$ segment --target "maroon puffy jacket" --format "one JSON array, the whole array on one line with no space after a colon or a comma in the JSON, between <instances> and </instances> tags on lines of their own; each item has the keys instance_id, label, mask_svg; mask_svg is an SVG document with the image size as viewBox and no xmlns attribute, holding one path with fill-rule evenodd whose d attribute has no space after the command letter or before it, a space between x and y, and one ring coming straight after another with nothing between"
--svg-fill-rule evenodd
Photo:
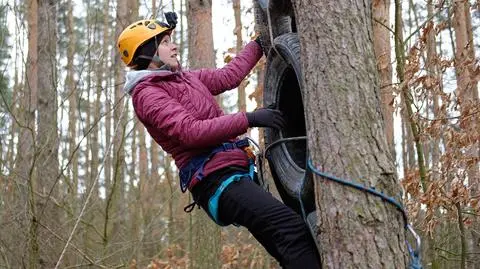
<instances>
[{"instance_id":1,"label":"maroon puffy jacket","mask_svg":"<svg viewBox=\"0 0 480 269\"><path fill-rule=\"evenodd\" d=\"M241 82L248 74L262 56L262 50L256 42L252 41L231 61L224 68L174 72L163 70L153 70L133 71L128 73L125 90L131 94L136 115L146 128L151 136L167 153L171 154L178 168L184 167L192 157L205 152L224 142L231 141L247 131L248 123L245 112L241 112L225 115L216 102L214 96L231 89L238 87ZM204 167L205 176L218 169L233 165L248 166L248 156L241 150L237 149L226 152L217 153Z\"/></svg>"}]
</instances>

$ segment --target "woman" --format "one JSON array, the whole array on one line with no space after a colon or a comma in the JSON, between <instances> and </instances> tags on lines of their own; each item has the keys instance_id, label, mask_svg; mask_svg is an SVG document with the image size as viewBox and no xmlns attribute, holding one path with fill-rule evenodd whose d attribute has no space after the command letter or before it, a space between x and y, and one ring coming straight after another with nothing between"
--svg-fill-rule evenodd
<instances>
[{"instance_id":1,"label":"woman","mask_svg":"<svg viewBox=\"0 0 480 269\"><path fill-rule=\"evenodd\" d=\"M151 20L144 20L133 23L124 30L119 37L117 45L123 61L134 70L127 73L127 81L124 88L132 97L133 104L136 115L146 128L151 136L167 153L171 154L180 170L181 185L182 191L190 190L196 204L201 206L216 223L223 226L233 224L245 226L252 234L284 268L320 268L317 250L305 224L299 215L254 183L253 161L245 149L249 144L243 140L237 140L237 136L245 133L249 127L267 127L280 129L286 127L281 111L265 108L250 112L241 112L225 115L216 102L214 96L238 86L262 56L262 49L258 42L252 41L229 63L221 69L204 69L192 71L182 71L177 58L177 46L171 42L170 35L175 26L176 18L172 13L166 13L168 24Z\"/></svg>"}]
</instances>

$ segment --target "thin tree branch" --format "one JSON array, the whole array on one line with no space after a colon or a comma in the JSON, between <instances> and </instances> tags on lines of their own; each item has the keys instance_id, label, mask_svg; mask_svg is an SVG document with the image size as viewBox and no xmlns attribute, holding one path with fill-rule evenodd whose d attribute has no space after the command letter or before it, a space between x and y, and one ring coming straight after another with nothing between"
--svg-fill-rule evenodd
<instances>
[{"instance_id":1,"label":"thin tree branch","mask_svg":"<svg viewBox=\"0 0 480 269\"><path fill-rule=\"evenodd\" d=\"M374 22L378 23L379 24L388 30L390 33L395 34L395 31L393 29L386 25L382 22L375 18L373 18Z\"/></svg>"},{"instance_id":2,"label":"thin tree branch","mask_svg":"<svg viewBox=\"0 0 480 269\"><path fill-rule=\"evenodd\" d=\"M480 109L477 111L475 111L471 113L466 115L462 115L453 117L448 117L436 118L430 119L423 116L419 114L418 113L418 117L428 121L434 121L441 120L439 121L445 120L449 120L460 119L460 118L472 116L476 114L480 113Z\"/></svg>"},{"instance_id":3,"label":"thin tree branch","mask_svg":"<svg viewBox=\"0 0 480 269\"><path fill-rule=\"evenodd\" d=\"M429 17L414 31L403 41L403 44L407 43L409 40L410 39L416 34L429 22L436 16L440 13L445 9L448 9L448 7L441 7L437 12L433 14Z\"/></svg>"},{"instance_id":4,"label":"thin tree branch","mask_svg":"<svg viewBox=\"0 0 480 269\"><path fill-rule=\"evenodd\" d=\"M73 151L67 162L64 166L61 171L57 177L48 194L48 198L49 197L51 196L56 185L61 177L64 176L64 172L71 163L76 152L79 150L80 146L85 138L91 133L100 121L100 120L112 111L115 110L118 105L121 104L123 99L126 95L125 93L114 106L108 111L107 111L100 116L92 125L89 129L80 140L77 144L76 148ZM42 211L40 215L41 216L43 216L44 211L48 203L44 203L46 204L42 207Z\"/></svg>"},{"instance_id":5,"label":"thin tree branch","mask_svg":"<svg viewBox=\"0 0 480 269\"><path fill-rule=\"evenodd\" d=\"M34 191L35 194L40 197L46 199L50 199L53 203L55 205L59 208L63 209L69 216L73 216L74 215L71 210L60 204L53 196L49 196L45 194L40 193L36 191ZM91 228L95 231L95 233L101 237L102 237L102 235L94 225L83 220L81 220L81 223Z\"/></svg>"},{"instance_id":6,"label":"thin tree branch","mask_svg":"<svg viewBox=\"0 0 480 269\"><path fill-rule=\"evenodd\" d=\"M67 248L72 239L75 232L85 211L87 205L92 195L95 188L96 183L97 183L104 166L106 158L104 158L101 165L96 177L95 178L93 182L89 192L83 205L76 222L75 222L74 226L66 243L56 264L55 269L58 269L59 265L60 265ZM107 147L107 152L108 152L113 144L113 140ZM119 122L117 126L115 128L114 133L117 133L116 132L119 127L121 122ZM123 110L122 108L121 116L124 116L123 115L126 110L124 105ZM120 100L122 100L125 95L124 94ZM56 181L57 183L59 178L59 176Z\"/></svg>"},{"instance_id":7,"label":"thin tree branch","mask_svg":"<svg viewBox=\"0 0 480 269\"><path fill-rule=\"evenodd\" d=\"M77 247L72 243L71 242L71 246L81 255L91 264L88 265L93 265L97 266L101 268L109 268L102 265L98 264L91 258ZM67 241L59 235L57 234L48 227L40 222L38 222L38 224L48 231L55 237L59 240L63 242Z\"/></svg>"}]
</instances>

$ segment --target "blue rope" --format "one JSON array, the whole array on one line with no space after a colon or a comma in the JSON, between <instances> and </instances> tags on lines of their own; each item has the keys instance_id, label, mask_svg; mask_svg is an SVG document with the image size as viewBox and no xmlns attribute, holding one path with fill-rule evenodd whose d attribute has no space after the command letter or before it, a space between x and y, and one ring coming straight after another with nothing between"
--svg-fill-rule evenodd
<instances>
[{"instance_id":1,"label":"blue rope","mask_svg":"<svg viewBox=\"0 0 480 269\"><path fill-rule=\"evenodd\" d=\"M413 251L407 241L407 245L408 247L411 260L410 261L409 269L423 269L423 267L421 263L420 253L417 251Z\"/></svg>"},{"instance_id":2,"label":"blue rope","mask_svg":"<svg viewBox=\"0 0 480 269\"><path fill-rule=\"evenodd\" d=\"M298 199L300 203L303 218L306 222L306 214L303 202L302 195L306 177L308 169L309 169L314 173L325 178L338 183L369 193L376 196L389 203L396 207L402 214L404 221L405 225L405 229L409 230L414 236L417 241L417 249L413 251L407 240L406 241L407 247L411 258L410 262L409 269L423 269L421 262L420 251L420 246L421 242L419 237L414 231L412 227L408 224L408 220L407 215L402 205L393 198L385 195L381 192L377 191L374 187L368 188L358 183L351 181L347 181L331 175L324 173L320 171L314 167L311 159L308 159L308 163L306 171L302 180L302 183L298 195ZM293 137L280 139L274 142L267 147L264 152L264 159L269 149L280 144L288 141L301 140L306 140L306 135L301 137Z\"/></svg>"},{"instance_id":3,"label":"blue rope","mask_svg":"<svg viewBox=\"0 0 480 269\"><path fill-rule=\"evenodd\" d=\"M401 212L405 223L405 228L409 230L413 233L413 229L409 226L408 222L407 215L402 205L393 198L386 195L376 190L372 187L368 188L358 183L351 181L347 181L331 175L322 172L315 168L312 163L311 159L308 159L308 165L307 169L309 169L314 173L325 178L338 183L372 194L393 205ZM421 262L420 253L418 250L413 250L407 240L407 247L411 258L410 262L409 269L423 269ZM300 202L304 219L305 219L305 212L302 199L301 198L301 194L303 190L305 180L305 176L304 176L298 198ZM415 237L417 235L414 233Z\"/></svg>"},{"instance_id":4,"label":"blue rope","mask_svg":"<svg viewBox=\"0 0 480 269\"><path fill-rule=\"evenodd\" d=\"M376 190L372 187L368 188L358 183L351 181L347 181L328 174L322 172L315 168L312 163L311 158L308 161L308 168L314 173L330 180L356 189L361 190L374 195L391 204L395 206L402 214L404 220L405 226L408 224L407 215L401 204L397 202L394 198L386 196L385 194Z\"/></svg>"},{"instance_id":5,"label":"blue rope","mask_svg":"<svg viewBox=\"0 0 480 269\"><path fill-rule=\"evenodd\" d=\"M303 218L306 223L307 219L307 218L304 206L302 197L301 196L303 192L304 186L306 176L306 172L302 180L302 183L300 189L300 191L298 193L298 199L300 203L302 214Z\"/></svg>"}]
</instances>

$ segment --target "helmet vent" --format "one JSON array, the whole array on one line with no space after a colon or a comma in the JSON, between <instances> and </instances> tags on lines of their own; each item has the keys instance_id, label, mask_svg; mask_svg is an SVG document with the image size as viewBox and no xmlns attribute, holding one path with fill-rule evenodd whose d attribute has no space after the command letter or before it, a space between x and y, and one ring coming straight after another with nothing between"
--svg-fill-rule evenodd
<instances>
[{"instance_id":1,"label":"helmet vent","mask_svg":"<svg viewBox=\"0 0 480 269\"><path fill-rule=\"evenodd\" d=\"M125 50L124 49L123 54L125 57L129 57L129 54L127 50Z\"/></svg>"}]
</instances>

